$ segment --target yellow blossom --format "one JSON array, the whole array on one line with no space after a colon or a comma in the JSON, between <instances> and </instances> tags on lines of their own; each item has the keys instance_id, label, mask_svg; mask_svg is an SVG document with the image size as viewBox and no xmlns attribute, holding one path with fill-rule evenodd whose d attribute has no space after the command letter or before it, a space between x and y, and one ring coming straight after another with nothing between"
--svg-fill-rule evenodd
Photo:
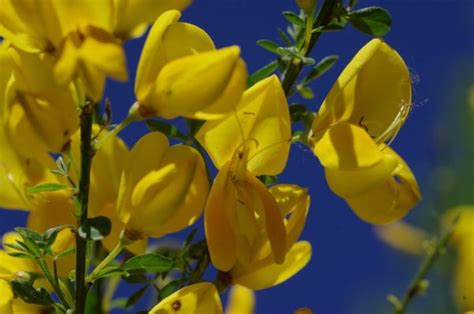
<instances>
[{"instance_id":1,"label":"yellow blossom","mask_svg":"<svg viewBox=\"0 0 474 314\"><path fill-rule=\"evenodd\" d=\"M411 83L408 69L399 54L380 39L374 39L360 50L339 77L324 101L318 113L314 119L310 141L314 152L324 167L329 186L336 194L345 199L358 216L368 222L378 224L388 223L402 218L422 198L415 178L407 163L384 143L393 139L405 121L410 109L411 95Z\"/></svg>"},{"instance_id":2,"label":"yellow blossom","mask_svg":"<svg viewBox=\"0 0 474 314\"><path fill-rule=\"evenodd\" d=\"M122 176L119 192L117 209L120 218L125 225L125 229L129 236L133 233L135 240L146 236L159 237L178 231L192 224L201 214L208 193L209 185L204 162L199 152L187 145L181 145L169 146L166 136L158 132L151 132L140 139L135 145L128 156Z\"/></svg>"},{"instance_id":3,"label":"yellow blossom","mask_svg":"<svg viewBox=\"0 0 474 314\"><path fill-rule=\"evenodd\" d=\"M197 140L202 144L219 170L211 190L205 209L205 225L206 237L212 262L220 270L227 271L233 268L237 262L248 264L254 260L262 239L262 229L264 239L268 239L271 247L272 257L277 263L283 263L287 249L283 219L275 199L264 185L255 176L260 175L276 175L282 171L287 161L291 137L289 115L286 99L278 79L274 76L260 82L245 92L239 105L234 113L221 120L207 121L196 135Z\"/></svg>"},{"instance_id":4,"label":"yellow blossom","mask_svg":"<svg viewBox=\"0 0 474 314\"><path fill-rule=\"evenodd\" d=\"M222 305L217 290L213 284L206 282L199 283L188 286L177 291L164 299L149 311L150 314L172 314L181 313L185 314L192 313L221 314L223 313Z\"/></svg>"},{"instance_id":5,"label":"yellow blossom","mask_svg":"<svg viewBox=\"0 0 474 314\"><path fill-rule=\"evenodd\" d=\"M255 313L255 304L256 302L255 297L255 293L251 290L245 287L238 285L234 285L231 289L229 294L228 301L225 312L227 314L251 314Z\"/></svg>"},{"instance_id":6,"label":"yellow blossom","mask_svg":"<svg viewBox=\"0 0 474 314\"><path fill-rule=\"evenodd\" d=\"M180 15L179 11L172 10L164 13L159 17L151 29L142 52L138 67L135 84L135 93L138 101L136 107L132 107L132 111L137 110L139 115L144 117L156 115L169 119L179 116L200 119L213 119L220 118L231 111L237 104L246 86L247 73L245 64L240 58L240 49L236 47L231 47L215 50L213 42L205 31L191 24L178 22Z\"/></svg>"}]
</instances>

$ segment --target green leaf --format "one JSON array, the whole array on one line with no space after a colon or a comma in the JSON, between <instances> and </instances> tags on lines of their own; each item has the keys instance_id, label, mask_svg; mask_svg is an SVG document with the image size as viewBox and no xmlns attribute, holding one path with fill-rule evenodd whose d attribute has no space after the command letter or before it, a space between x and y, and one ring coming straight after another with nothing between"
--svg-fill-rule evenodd
<instances>
[{"instance_id":1,"label":"green leaf","mask_svg":"<svg viewBox=\"0 0 474 314\"><path fill-rule=\"evenodd\" d=\"M270 40L264 39L260 40L259 40L255 43L261 47L273 53L278 54L279 54L278 50L279 46L278 44Z\"/></svg>"},{"instance_id":2,"label":"green leaf","mask_svg":"<svg viewBox=\"0 0 474 314\"><path fill-rule=\"evenodd\" d=\"M125 307L128 308L132 306L138 302L143 296L145 294L149 287L149 285L145 285L133 293L128 299L126 303Z\"/></svg>"},{"instance_id":3,"label":"green leaf","mask_svg":"<svg viewBox=\"0 0 474 314\"><path fill-rule=\"evenodd\" d=\"M16 296L20 297L24 301L27 303L44 305L46 306L51 305L54 303L49 294L47 290L43 288L34 288L31 283L32 282L21 280L16 279L11 281L12 288Z\"/></svg>"},{"instance_id":4,"label":"green leaf","mask_svg":"<svg viewBox=\"0 0 474 314\"><path fill-rule=\"evenodd\" d=\"M282 40L287 46L292 46L293 44L293 43L290 38L282 29L278 28L277 31L277 32L279 36Z\"/></svg>"},{"instance_id":5,"label":"green leaf","mask_svg":"<svg viewBox=\"0 0 474 314\"><path fill-rule=\"evenodd\" d=\"M128 260L124 265L123 269L128 272L149 272L153 273L171 271L175 266L175 261L163 256L156 254L151 253L143 255L139 256L136 256Z\"/></svg>"},{"instance_id":6,"label":"green leaf","mask_svg":"<svg viewBox=\"0 0 474 314\"><path fill-rule=\"evenodd\" d=\"M306 84L320 77L330 69L337 61L339 57L336 55L332 55L324 58L319 62L316 65L313 69L304 80L303 83Z\"/></svg>"},{"instance_id":7,"label":"green leaf","mask_svg":"<svg viewBox=\"0 0 474 314\"><path fill-rule=\"evenodd\" d=\"M158 120L147 120L146 123L147 127L152 131L158 131L163 133L169 137L171 137L180 139L184 139L187 137L179 131L175 126L166 122Z\"/></svg>"},{"instance_id":8,"label":"green leaf","mask_svg":"<svg viewBox=\"0 0 474 314\"><path fill-rule=\"evenodd\" d=\"M56 255L55 256L56 259L58 259L66 257L71 255L75 253L75 248L69 248L64 251Z\"/></svg>"},{"instance_id":9,"label":"green leaf","mask_svg":"<svg viewBox=\"0 0 474 314\"><path fill-rule=\"evenodd\" d=\"M282 13L284 17L285 17L287 21L294 25L296 25L304 29L306 28L306 22L299 16L295 13L290 11L285 11Z\"/></svg>"},{"instance_id":10,"label":"green leaf","mask_svg":"<svg viewBox=\"0 0 474 314\"><path fill-rule=\"evenodd\" d=\"M165 285L160 291L158 297L158 301L160 301L167 297L176 291L177 291L181 284L185 282L185 280L181 279L176 279L178 280L174 280Z\"/></svg>"},{"instance_id":11,"label":"green leaf","mask_svg":"<svg viewBox=\"0 0 474 314\"><path fill-rule=\"evenodd\" d=\"M102 239L110 234L111 228L111 223L110 219L104 216L99 216L92 218L88 218L84 224L79 228L78 233L80 237L89 240L97 241Z\"/></svg>"},{"instance_id":12,"label":"green leaf","mask_svg":"<svg viewBox=\"0 0 474 314\"><path fill-rule=\"evenodd\" d=\"M6 247L16 250L20 252L27 252L24 247L18 244L14 243L3 243L3 246Z\"/></svg>"},{"instance_id":13,"label":"green leaf","mask_svg":"<svg viewBox=\"0 0 474 314\"><path fill-rule=\"evenodd\" d=\"M8 255L16 258L22 258L35 259L35 256L31 255L27 253L17 252L8 252Z\"/></svg>"},{"instance_id":14,"label":"green leaf","mask_svg":"<svg viewBox=\"0 0 474 314\"><path fill-rule=\"evenodd\" d=\"M28 187L26 190L27 194L33 194L45 192L50 192L67 189L68 188L66 185L55 183L44 183L46 184L42 184L36 185L32 187Z\"/></svg>"},{"instance_id":15,"label":"green leaf","mask_svg":"<svg viewBox=\"0 0 474 314\"><path fill-rule=\"evenodd\" d=\"M389 12L384 9L380 7L367 7L362 9L350 12L348 18L349 16L349 21L353 27L364 33L377 37L381 37L385 35L389 32L391 28L392 20Z\"/></svg>"},{"instance_id":16,"label":"green leaf","mask_svg":"<svg viewBox=\"0 0 474 314\"><path fill-rule=\"evenodd\" d=\"M248 85L249 87L255 84L261 80L269 76L276 70L278 66L278 62L275 60L261 68L251 75L248 80Z\"/></svg>"},{"instance_id":17,"label":"green leaf","mask_svg":"<svg viewBox=\"0 0 474 314\"><path fill-rule=\"evenodd\" d=\"M47 247L49 247L53 245L59 232L69 227L71 227L71 225L62 225L47 229L43 234L43 239L46 244Z\"/></svg>"},{"instance_id":18,"label":"green leaf","mask_svg":"<svg viewBox=\"0 0 474 314\"><path fill-rule=\"evenodd\" d=\"M94 277L96 281L96 279L108 277L116 275L126 275L127 273L120 268L121 267L113 266L106 266Z\"/></svg>"}]
</instances>

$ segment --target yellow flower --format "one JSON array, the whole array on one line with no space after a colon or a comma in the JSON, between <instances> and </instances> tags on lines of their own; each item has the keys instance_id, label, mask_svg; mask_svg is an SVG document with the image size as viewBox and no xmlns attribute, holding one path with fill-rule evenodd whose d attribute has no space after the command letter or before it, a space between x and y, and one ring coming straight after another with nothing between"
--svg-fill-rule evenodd
<instances>
[{"instance_id":1,"label":"yellow flower","mask_svg":"<svg viewBox=\"0 0 474 314\"><path fill-rule=\"evenodd\" d=\"M12 47L1 50L0 54L9 55L2 59L6 62L10 61L9 69L10 75L7 82L0 78L0 87L5 90L4 98L0 99L2 125L11 144L23 155L29 157L46 152L61 152L67 146L71 136L79 126L76 101L73 96L77 93L73 86L60 86L56 84L53 75L53 61L51 56L26 53Z\"/></svg>"},{"instance_id":2,"label":"yellow flower","mask_svg":"<svg viewBox=\"0 0 474 314\"><path fill-rule=\"evenodd\" d=\"M387 225L379 226L375 226L375 231L378 238L387 245L404 253L419 256L426 254L426 246L429 240L429 236L428 233L421 229L402 221L398 221Z\"/></svg>"},{"instance_id":3,"label":"yellow flower","mask_svg":"<svg viewBox=\"0 0 474 314\"><path fill-rule=\"evenodd\" d=\"M139 62L135 84L135 93L138 101L135 109L143 117L156 115L169 119L179 116L200 119L213 119L220 118L235 108L246 86L247 73L245 64L239 56L240 50L237 46L215 50L212 40L202 29L190 24L177 22L180 16L179 11L172 10L164 13L157 19L148 36Z\"/></svg>"},{"instance_id":4,"label":"yellow flower","mask_svg":"<svg viewBox=\"0 0 474 314\"><path fill-rule=\"evenodd\" d=\"M472 283L474 282L474 206L468 206L464 205L451 209L445 214L442 225L447 226L459 215L459 219L454 228L451 238L451 244L455 247L457 254L457 259L455 267L454 280L454 294L459 310L464 311L470 311L474 310L474 287Z\"/></svg>"},{"instance_id":5,"label":"yellow flower","mask_svg":"<svg viewBox=\"0 0 474 314\"><path fill-rule=\"evenodd\" d=\"M181 313L185 314L192 313L221 314L223 313L221 301L215 286L208 282L204 282L191 285L181 289L164 299L149 311L150 314L172 314Z\"/></svg>"},{"instance_id":6,"label":"yellow flower","mask_svg":"<svg viewBox=\"0 0 474 314\"><path fill-rule=\"evenodd\" d=\"M251 290L245 287L238 285L234 285L231 289L229 295L225 313L228 314L251 314L255 313L255 293Z\"/></svg>"},{"instance_id":7,"label":"yellow flower","mask_svg":"<svg viewBox=\"0 0 474 314\"><path fill-rule=\"evenodd\" d=\"M311 245L305 241L297 241L303 229L309 208L310 202L310 198L307 194L307 190L294 185L281 184L271 187L270 191L277 202L282 215L285 219L285 226L287 238L287 252L283 264L276 264L271 255L270 245L268 241L262 243L259 249L256 253L257 258L252 262L247 264L241 263L237 263L229 273L232 283L238 284L254 290L265 289L276 285L285 281L293 276L303 268L309 261L311 257Z\"/></svg>"},{"instance_id":8,"label":"yellow flower","mask_svg":"<svg viewBox=\"0 0 474 314\"><path fill-rule=\"evenodd\" d=\"M115 18L114 33L116 37L124 39L139 37L145 32L147 27L151 23L162 13L172 9L181 10L188 6L191 2L191 0L162 0L158 1L150 0L114 0L114 10Z\"/></svg>"},{"instance_id":9,"label":"yellow flower","mask_svg":"<svg viewBox=\"0 0 474 314\"><path fill-rule=\"evenodd\" d=\"M96 153L92 161L90 183L89 208L88 217L105 216L111 220L112 226L111 233L101 241L107 250L111 251L119 241L120 233L124 226L117 213L117 200L119 191L121 175L125 167L126 162L129 155L129 149L119 137L115 136L106 140L104 144ZM80 132L77 132L72 138L71 150L74 161L71 165L76 166L72 170L72 175L80 172L79 166L81 161L80 148ZM127 250L137 255L142 254L146 251L147 243L145 238L127 246ZM109 132L105 130L101 131L99 125L93 125L93 134L97 135L99 133L97 140L102 140Z\"/></svg>"},{"instance_id":10,"label":"yellow flower","mask_svg":"<svg viewBox=\"0 0 474 314\"><path fill-rule=\"evenodd\" d=\"M113 28L114 16L113 12L114 4L112 0L96 1L92 0L74 1L75 2L61 0L47 1L27 1L3 0L0 16L0 34L10 41L19 48L28 52L45 52L55 57L54 76L58 83L64 85L78 76L86 88L88 96L95 100L99 100L102 96L106 76L121 80L127 80L127 73L125 57L120 41L113 36Z\"/></svg>"},{"instance_id":11,"label":"yellow flower","mask_svg":"<svg viewBox=\"0 0 474 314\"><path fill-rule=\"evenodd\" d=\"M384 143L393 139L405 121L410 109L411 95L411 82L407 67L397 52L379 39L374 39L361 49L341 74L324 101L313 122L312 133L310 140L314 153L324 167L329 186L336 194L345 199L358 216L368 222L378 224L388 223L402 218L422 198L415 178L407 164L392 150Z\"/></svg>"},{"instance_id":12,"label":"yellow flower","mask_svg":"<svg viewBox=\"0 0 474 314\"><path fill-rule=\"evenodd\" d=\"M170 147L166 136L158 132L151 132L143 137L135 144L128 157L121 179L117 208L119 216L124 224L129 237L133 234L133 238L138 239L147 236L160 237L169 233L176 232L192 224L201 214L208 193L209 185L204 161L199 153L192 147L185 145L177 145Z\"/></svg>"},{"instance_id":13,"label":"yellow flower","mask_svg":"<svg viewBox=\"0 0 474 314\"><path fill-rule=\"evenodd\" d=\"M269 191L255 176L260 175L274 175L282 172L287 160L291 137L289 115L286 99L278 79L273 76L260 82L245 92L239 105L234 113L221 120L207 121L195 136L207 151L219 172L216 177L207 202L205 212L205 225L206 237L212 262L219 270L228 271L238 262L247 264L253 261L262 240L261 233L263 228L264 238L269 240L274 261L282 264L287 250L285 231L281 214L277 203Z\"/></svg>"}]
</instances>

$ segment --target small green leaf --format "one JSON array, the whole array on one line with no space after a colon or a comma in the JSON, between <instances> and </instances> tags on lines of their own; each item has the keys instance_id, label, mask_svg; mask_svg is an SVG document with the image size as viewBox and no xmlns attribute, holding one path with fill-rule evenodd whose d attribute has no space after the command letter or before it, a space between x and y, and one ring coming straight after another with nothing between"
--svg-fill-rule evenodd
<instances>
[{"instance_id":1,"label":"small green leaf","mask_svg":"<svg viewBox=\"0 0 474 314\"><path fill-rule=\"evenodd\" d=\"M16 250L20 252L27 252L24 247L18 244L14 243L3 243L3 246L6 247Z\"/></svg>"},{"instance_id":2,"label":"small green leaf","mask_svg":"<svg viewBox=\"0 0 474 314\"><path fill-rule=\"evenodd\" d=\"M31 255L27 253L17 252L8 252L8 255L16 258L22 258L35 259L35 256Z\"/></svg>"},{"instance_id":3,"label":"small green leaf","mask_svg":"<svg viewBox=\"0 0 474 314\"><path fill-rule=\"evenodd\" d=\"M69 227L71 227L71 225L62 225L47 229L43 234L43 239L46 244L47 247L49 247L53 245L59 232Z\"/></svg>"},{"instance_id":4,"label":"small green leaf","mask_svg":"<svg viewBox=\"0 0 474 314\"><path fill-rule=\"evenodd\" d=\"M270 40L264 39L260 40L259 40L255 43L261 47L273 53L278 54L279 54L278 50L279 46L278 44Z\"/></svg>"},{"instance_id":5,"label":"small green leaf","mask_svg":"<svg viewBox=\"0 0 474 314\"><path fill-rule=\"evenodd\" d=\"M70 248L56 255L55 256L56 259L58 259L66 257L71 255L75 253L75 248Z\"/></svg>"},{"instance_id":6,"label":"small green leaf","mask_svg":"<svg viewBox=\"0 0 474 314\"><path fill-rule=\"evenodd\" d=\"M128 274L119 267L115 266L105 266L97 275L96 274L94 278L96 281L96 279L108 277L116 275L124 275Z\"/></svg>"},{"instance_id":7,"label":"small green leaf","mask_svg":"<svg viewBox=\"0 0 474 314\"><path fill-rule=\"evenodd\" d=\"M143 296L145 294L149 287L149 285L145 285L133 293L128 299L126 303L125 307L128 308L132 306L138 302Z\"/></svg>"},{"instance_id":8,"label":"small green leaf","mask_svg":"<svg viewBox=\"0 0 474 314\"><path fill-rule=\"evenodd\" d=\"M180 286L185 280L179 279L175 280L174 280L165 285L162 289L160 289L158 297L158 301L160 301L167 297L176 291L177 291Z\"/></svg>"},{"instance_id":9,"label":"small green leaf","mask_svg":"<svg viewBox=\"0 0 474 314\"><path fill-rule=\"evenodd\" d=\"M380 7L367 7L362 9L350 12L348 16L350 24L360 31L367 34L378 37L381 37L385 35L389 32L391 28L392 20L389 12L384 9Z\"/></svg>"},{"instance_id":10,"label":"small green leaf","mask_svg":"<svg viewBox=\"0 0 474 314\"><path fill-rule=\"evenodd\" d=\"M128 272L149 272L153 273L171 271L175 266L175 261L172 260L166 257L155 254L149 253L151 254L140 255L142 256L136 256L128 260L124 265L123 269Z\"/></svg>"},{"instance_id":11,"label":"small green leaf","mask_svg":"<svg viewBox=\"0 0 474 314\"><path fill-rule=\"evenodd\" d=\"M181 139L185 139L186 137L173 125L163 121L157 120L147 120L146 123L147 127L152 131L158 131L163 133L169 137L171 137Z\"/></svg>"},{"instance_id":12,"label":"small green leaf","mask_svg":"<svg viewBox=\"0 0 474 314\"><path fill-rule=\"evenodd\" d=\"M328 71L337 61L339 57L336 55L332 55L324 58L319 62L316 65L313 69L304 80L303 83L306 84L318 78Z\"/></svg>"},{"instance_id":13,"label":"small green leaf","mask_svg":"<svg viewBox=\"0 0 474 314\"><path fill-rule=\"evenodd\" d=\"M261 80L269 76L276 70L278 66L278 62L275 60L261 68L251 75L248 79L248 85L249 87L255 84Z\"/></svg>"},{"instance_id":14,"label":"small green leaf","mask_svg":"<svg viewBox=\"0 0 474 314\"><path fill-rule=\"evenodd\" d=\"M88 218L86 222L79 228L78 233L80 237L89 240L97 241L102 239L110 234L111 228L111 223L110 219L104 216L99 216L92 218Z\"/></svg>"},{"instance_id":15,"label":"small green leaf","mask_svg":"<svg viewBox=\"0 0 474 314\"><path fill-rule=\"evenodd\" d=\"M295 13L290 11L285 11L282 13L284 17L285 17L287 21L294 25L296 25L304 29L306 28L306 22L299 16Z\"/></svg>"},{"instance_id":16,"label":"small green leaf","mask_svg":"<svg viewBox=\"0 0 474 314\"><path fill-rule=\"evenodd\" d=\"M50 192L62 190L69 188L65 185L56 183L44 183L46 184L42 184L36 185L32 187L28 187L26 190L27 194L33 194L45 192Z\"/></svg>"},{"instance_id":17,"label":"small green leaf","mask_svg":"<svg viewBox=\"0 0 474 314\"><path fill-rule=\"evenodd\" d=\"M282 40L287 46L292 46L293 44L293 43L289 37L282 29L278 28L277 31L277 32L279 36Z\"/></svg>"},{"instance_id":18,"label":"small green leaf","mask_svg":"<svg viewBox=\"0 0 474 314\"><path fill-rule=\"evenodd\" d=\"M31 283L28 281L15 279L11 281L12 288L16 296L20 297L24 301L27 303L44 305L46 306L51 305L54 303L49 294L47 290L43 288L34 288Z\"/></svg>"}]
</instances>

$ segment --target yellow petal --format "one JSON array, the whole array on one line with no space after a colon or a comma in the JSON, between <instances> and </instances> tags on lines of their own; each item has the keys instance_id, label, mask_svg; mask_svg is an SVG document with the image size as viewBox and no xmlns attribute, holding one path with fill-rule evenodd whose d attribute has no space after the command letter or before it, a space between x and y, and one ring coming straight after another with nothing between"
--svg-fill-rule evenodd
<instances>
[{"instance_id":1,"label":"yellow petal","mask_svg":"<svg viewBox=\"0 0 474 314\"><path fill-rule=\"evenodd\" d=\"M426 245L428 242L430 237L425 231L402 221L382 226L375 226L375 232L378 238L387 245L400 251L412 255L421 256L426 253Z\"/></svg>"},{"instance_id":2,"label":"yellow petal","mask_svg":"<svg viewBox=\"0 0 474 314\"><path fill-rule=\"evenodd\" d=\"M474 235L474 206L470 205L462 205L449 209L443 216L442 222L442 226L445 230L450 226L457 217L459 217L454 228L450 241L456 246L459 246L465 243L473 240L471 240Z\"/></svg>"},{"instance_id":3,"label":"yellow petal","mask_svg":"<svg viewBox=\"0 0 474 314\"><path fill-rule=\"evenodd\" d=\"M343 198L355 197L367 191L383 184L390 178L392 177L399 164L398 158L389 154L384 154L382 161L370 167L354 170L346 170L348 171L328 168L325 169L325 175L329 186L334 193ZM353 183L357 181L357 185Z\"/></svg>"},{"instance_id":4,"label":"yellow petal","mask_svg":"<svg viewBox=\"0 0 474 314\"><path fill-rule=\"evenodd\" d=\"M181 313L185 314L192 313L221 314L223 313L222 306L217 290L211 283L205 282L202 283L194 284L181 289L164 299L152 309L151 308L150 314L172 314Z\"/></svg>"},{"instance_id":5,"label":"yellow petal","mask_svg":"<svg viewBox=\"0 0 474 314\"><path fill-rule=\"evenodd\" d=\"M177 59L167 63L159 73L152 94L150 106L157 115L169 119L181 115L189 118L210 119L220 118L235 108L239 101L242 94L246 87L247 72L239 56L241 51L237 46L233 46L215 51L205 52Z\"/></svg>"},{"instance_id":6,"label":"yellow petal","mask_svg":"<svg viewBox=\"0 0 474 314\"><path fill-rule=\"evenodd\" d=\"M230 270L234 265L236 261L236 240L231 223L229 220L229 215L225 212L233 212L235 207L236 202L235 189L230 180L229 173L229 164L225 164L220 170L217 175L211 188L205 209L204 215L205 233L211 260L214 266L218 269L224 271Z\"/></svg>"},{"instance_id":7,"label":"yellow petal","mask_svg":"<svg viewBox=\"0 0 474 314\"><path fill-rule=\"evenodd\" d=\"M470 240L465 242L462 246L458 247L458 254L455 269L454 279L455 287L454 291L456 304L457 304L460 311L468 311L474 309L474 287L472 283L474 279L474 242L471 235Z\"/></svg>"},{"instance_id":8,"label":"yellow petal","mask_svg":"<svg viewBox=\"0 0 474 314\"><path fill-rule=\"evenodd\" d=\"M256 302L255 297L255 293L251 290L245 287L238 285L234 285L231 289L229 294L228 305L227 303L225 314L251 314L255 313L255 304Z\"/></svg>"},{"instance_id":9,"label":"yellow petal","mask_svg":"<svg viewBox=\"0 0 474 314\"><path fill-rule=\"evenodd\" d=\"M0 312L6 314L13 314L13 304L14 296L11 288L7 281L0 279Z\"/></svg>"},{"instance_id":10,"label":"yellow petal","mask_svg":"<svg viewBox=\"0 0 474 314\"><path fill-rule=\"evenodd\" d=\"M311 245L305 241L302 241L295 243L287 254L283 264L275 264L269 259L261 261L259 264L248 266L250 267L245 268L238 266L232 270L231 274L233 279L233 283L241 285L254 290L265 289L274 286L287 280L300 271L309 261L311 257Z\"/></svg>"},{"instance_id":11,"label":"yellow petal","mask_svg":"<svg viewBox=\"0 0 474 314\"><path fill-rule=\"evenodd\" d=\"M360 127L342 122L330 127L324 134L314 147L314 153L325 168L330 168L342 170L355 170L357 169L371 167L382 161L383 155L375 143L365 130Z\"/></svg>"},{"instance_id":12,"label":"yellow petal","mask_svg":"<svg viewBox=\"0 0 474 314\"><path fill-rule=\"evenodd\" d=\"M113 28L113 0L106 0L100 1L90 0L74 1L52 0L51 3L53 7L60 26L61 31L63 36L67 36L71 32L83 29L88 26L93 26L111 32Z\"/></svg>"},{"instance_id":13,"label":"yellow petal","mask_svg":"<svg viewBox=\"0 0 474 314\"><path fill-rule=\"evenodd\" d=\"M262 211L258 214L261 214L264 221L265 230L272 249L273 260L280 265L285 259L285 255L288 249L287 244L287 237L282 215L278 206L278 205L270 192L255 176L248 176L248 181L252 187L257 193L263 205Z\"/></svg>"},{"instance_id":14,"label":"yellow petal","mask_svg":"<svg viewBox=\"0 0 474 314\"><path fill-rule=\"evenodd\" d=\"M132 37L140 37L146 31L146 27L165 11L173 9L182 10L190 4L192 0L167 0L163 1L145 0L115 0L114 3L115 23L114 32L117 37L124 39Z\"/></svg>"},{"instance_id":15,"label":"yellow petal","mask_svg":"<svg viewBox=\"0 0 474 314\"><path fill-rule=\"evenodd\" d=\"M146 41L139 61L135 83L135 93L137 98L142 105L149 106L149 97L159 73L165 65L175 59L201 52L207 51L215 49L212 40L206 32L200 28L191 24L177 22L180 17L179 11L171 10L162 14L156 21L151 29Z\"/></svg>"},{"instance_id":16,"label":"yellow petal","mask_svg":"<svg viewBox=\"0 0 474 314\"><path fill-rule=\"evenodd\" d=\"M279 174L285 167L289 151L291 135L291 129L288 107L280 82L275 75L254 85L244 93L235 114L229 115L224 119L206 122L196 135L196 139L203 145L217 168L229 161L237 150L248 142L252 142L256 145L247 145L248 151L247 169L255 175L267 174L272 175Z\"/></svg>"},{"instance_id":17,"label":"yellow petal","mask_svg":"<svg viewBox=\"0 0 474 314\"><path fill-rule=\"evenodd\" d=\"M373 39L361 49L343 71L327 96L313 122L313 130L316 139L321 136L317 134L322 132L335 122L346 121L353 124L362 124L366 126L370 135L376 137L382 134L392 123L402 108L411 105L411 81L409 72L403 60L397 52L380 39Z\"/></svg>"},{"instance_id":18,"label":"yellow petal","mask_svg":"<svg viewBox=\"0 0 474 314\"><path fill-rule=\"evenodd\" d=\"M386 224L400 219L406 215L418 202L421 198L421 196L418 185L414 176L407 164L389 147L384 147L383 154L388 154L397 158L399 163L393 174L394 177L389 178L385 183L357 196L345 199L346 201L360 218L370 223L377 224Z\"/></svg>"}]
</instances>

